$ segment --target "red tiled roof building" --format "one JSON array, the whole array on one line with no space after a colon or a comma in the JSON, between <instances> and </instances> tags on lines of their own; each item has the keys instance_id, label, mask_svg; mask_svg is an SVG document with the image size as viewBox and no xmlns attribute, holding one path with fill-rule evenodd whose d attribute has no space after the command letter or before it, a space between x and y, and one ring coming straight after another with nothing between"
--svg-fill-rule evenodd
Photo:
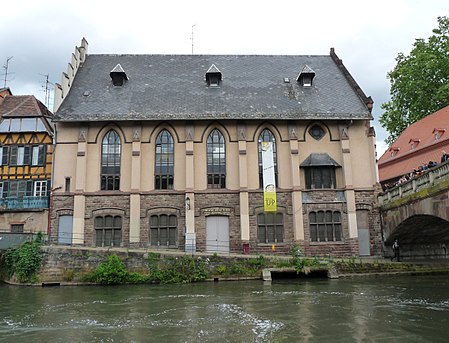
<instances>
[{"instance_id":1,"label":"red tiled roof building","mask_svg":"<svg viewBox=\"0 0 449 343\"><path fill-rule=\"evenodd\" d=\"M378 162L379 174L380 181L383 185L394 182L399 179L402 175L408 174L419 168L419 166L426 165L431 161L440 163L443 150L449 154L449 106L448 106L432 114L409 126L380 158Z\"/></svg>"}]
</instances>

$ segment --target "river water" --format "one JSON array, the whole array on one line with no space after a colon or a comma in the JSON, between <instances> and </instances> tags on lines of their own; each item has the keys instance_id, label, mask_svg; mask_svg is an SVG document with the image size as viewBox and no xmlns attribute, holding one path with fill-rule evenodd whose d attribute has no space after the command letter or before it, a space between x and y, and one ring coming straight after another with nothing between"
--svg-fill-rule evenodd
<instances>
[{"instance_id":1,"label":"river water","mask_svg":"<svg viewBox=\"0 0 449 343\"><path fill-rule=\"evenodd\" d=\"M275 281L271 284L260 281L221 282L180 285L84 286L72 287L23 287L0 285L0 342L159 342L391 342L449 342L449 275L435 276L421 276L341 279L304 279Z\"/></svg>"}]
</instances>

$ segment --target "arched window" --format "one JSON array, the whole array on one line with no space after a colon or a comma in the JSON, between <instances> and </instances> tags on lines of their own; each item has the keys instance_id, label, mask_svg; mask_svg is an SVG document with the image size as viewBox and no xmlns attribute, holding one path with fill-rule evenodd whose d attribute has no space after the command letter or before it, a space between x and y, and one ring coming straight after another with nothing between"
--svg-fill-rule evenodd
<instances>
[{"instance_id":1,"label":"arched window","mask_svg":"<svg viewBox=\"0 0 449 343\"><path fill-rule=\"evenodd\" d=\"M95 238L96 246L100 247L107 246L119 247L121 245L122 237L122 218L119 216L115 216L107 215L105 216L99 216L95 217L95 223L94 221L95 231L96 237Z\"/></svg>"},{"instance_id":2,"label":"arched window","mask_svg":"<svg viewBox=\"0 0 449 343\"><path fill-rule=\"evenodd\" d=\"M173 189L174 173L174 148L173 139L171 135L168 131L164 129L159 134L156 139L155 156L155 189Z\"/></svg>"},{"instance_id":3,"label":"arched window","mask_svg":"<svg viewBox=\"0 0 449 343\"><path fill-rule=\"evenodd\" d=\"M120 171L121 149L120 137L114 130L110 130L105 136L102 141L101 160L101 190L119 190L120 186Z\"/></svg>"},{"instance_id":4,"label":"arched window","mask_svg":"<svg viewBox=\"0 0 449 343\"><path fill-rule=\"evenodd\" d=\"M310 240L310 241L315 242L342 241L341 215L339 211L332 211L328 210L326 211L313 211L309 213Z\"/></svg>"},{"instance_id":5,"label":"arched window","mask_svg":"<svg viewBox=\"0 0 449 343\"><path fill-rule=\"evenodd\" d=\"M226 188L226 161L225 142L224 137L218 129L214 129L210 134L207 140L207 178L208 188Z\"/></svg>"},{"instance_id":6,"label":"arched window","mask_svg":"<svg viewBox=\"0 0 449 343\"><path fill-rule=\"evenodd\" d=\"M278 187L278 176L277 159L277 155L276 140L272 132L268 129L264 129L261 133L258 140L258 147L259 169L259 187L262 188L263 186L263 177L262 154L262 142L271 142L273 145L273 155L275 175L275 179L276 187Z\"/></svg>"}]
</instances>

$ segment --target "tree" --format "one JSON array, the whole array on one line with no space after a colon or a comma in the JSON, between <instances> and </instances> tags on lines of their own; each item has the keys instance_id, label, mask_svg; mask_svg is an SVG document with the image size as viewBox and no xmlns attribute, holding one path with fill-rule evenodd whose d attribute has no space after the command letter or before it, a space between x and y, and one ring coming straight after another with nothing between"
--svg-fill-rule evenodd
<instances>
[{"instance_id":1,"label":"tree","mask_svg":"<svg viewBox=\"0 0 449 343\"><path fill-rule=\"evenodd\" d=\"M387 74L391 84L390 94L392 99L380 106L385 111L380 118L381 125L386 129L390 136L385 140L387 144L392 144L405 128L417 121L449 104L449 17L438 17L438 28L433 30L433 35L426 41L418 38L413 45L413 49L408 56L400 52L396 58L397 66Z\"/></svg>"}]
</instances>

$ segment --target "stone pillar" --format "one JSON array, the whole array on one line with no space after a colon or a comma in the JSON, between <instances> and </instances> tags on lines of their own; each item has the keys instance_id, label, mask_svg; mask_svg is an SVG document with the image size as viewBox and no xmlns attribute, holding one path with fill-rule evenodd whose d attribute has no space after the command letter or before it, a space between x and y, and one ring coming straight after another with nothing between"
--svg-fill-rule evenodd
<instances>
[{"instance_id":1,"label":"stone pillar","mask_svg":"<svg viewBox=\"0 0 449 343\"><path fill-rule=\"evenodd\" d=\"M73 218L73 223L72 240L73 244L84 244L85 204L85 198L84 194L86 185L87 169L87 141L88 127L80 127L78 141L77 150L76 165L75 188Z\"/></svg>"},{"instance_id":2,"label":"stone pillar","mask_svg":"<svg viewBox=\"0 0 449 343\"><path fill-rule=\"evenodd\" d=\"M137 126L133 128L132 156L131 167L131 183L130 206L130 221L129 244L138 244L140 241L140 198L141 176L141 127Z\"/></svg>"},{"instance_id":3,"label":"stone pillar","mask_svg":"<svg viewBox=\"0 0 449 343\"><path fill-rule=\"evenodd\" d=\"M302 196L300 180L299 157L299 149L297 137L297 130L296 125L289 125L288 129L289 133L290 147L290 158L292 181L291 179L292 193L293 223L294 229L294 237L295 241L304 240L304 226L302 208Z\"/></svg>"},{"instance_id":4,"label":"stone pillar","mask_svg":"<svg viewBox=\"0 0 449 343\"><path fill-rule=\"evenodd\" d=\"M348 220L349 238L358 238L356 211L355 194L353 183L353 177L352 164L350 150L350 143L347 126L340 128L341 141L343 160L343 173L345 185L345 195L347 204Z\"/></svg>"},{"instance_id":5,"label":"stone pillar","mask_svg":"<svg viewBox=\"0 0 449 343\"><path fill-rule=\"evenodd\" d=\"M243 123L238 125L238 138L239 160L239 184L240 192L239 196L240 208L240 219L241 239L242 243L248 243L250 240L249 213L249 206L248 183L248 177L247 156L246 131L246 127Z\"/></svg>"}]
</instances>

